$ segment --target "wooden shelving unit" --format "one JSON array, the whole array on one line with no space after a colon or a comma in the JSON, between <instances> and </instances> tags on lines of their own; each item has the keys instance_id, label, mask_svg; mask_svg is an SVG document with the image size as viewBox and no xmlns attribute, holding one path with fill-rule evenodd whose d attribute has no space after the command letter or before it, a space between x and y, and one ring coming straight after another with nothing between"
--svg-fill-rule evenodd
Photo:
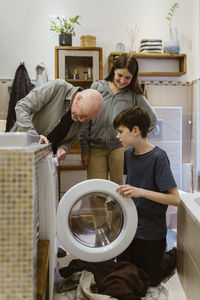
<instances>
[{"instance_id":1,"label":"wooden shelving unit","mask_svg":"<svg viewBox=\"0 0 200 300\"><path fill-rule=\"evenodd\" d=\"M186 74L187 67L186 62L186 54L179 54L159 53L140 53L132 52L132 55L137 59L139 64L141 60L145 65L145 60L158 60L158 64L160 59L161 60L166 60L166 64L168 59L169 60L173 60L178 62L178 66L179 66L177 71L167 71L163 70L155 71L143 71L139 72L139 76L164 76L168 77L173 76L181 76L185 74ZM114 59L123 53L116 52L110 53L110 54L108 58L108 67L109 71L110 71L113 65Z\"/></svg>"},{"instance_id":2,"label":"wooden shelving unit","mask_svg":"<svg viewBox=\"0 0 200 300\"><path fill-rule=\"evenodd\" d=\"M81 86L84 88L89 88L93 81L97 80L102 79L103 75L102 58L102 48L98 47L80 47L60 46L56 46L55 49L55 78L59 78L64 79L69 82L76 86ZM82 73L87 73L88 68L90 68L92 74L91 78L83 78L84 74ZM73 78L72 76L75 70L77 70L79 74L78 78ZM66 77L66 70L70 73Z\"/></svg>"}]
</instances>

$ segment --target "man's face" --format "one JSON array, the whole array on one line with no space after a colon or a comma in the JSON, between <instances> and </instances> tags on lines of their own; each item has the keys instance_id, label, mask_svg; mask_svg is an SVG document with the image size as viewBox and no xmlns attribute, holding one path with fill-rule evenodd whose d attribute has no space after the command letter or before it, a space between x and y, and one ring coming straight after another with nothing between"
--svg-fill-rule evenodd
<instances>
[{"instance_id":1,"label":"man's face","mask_svg":"<svg viewBox=\"0 0 200 300\"><path fill-rule=\"evenodd\" d=\"M83 104L82 97L82 95L78 94L74 96L73 105L71 107L71 116L74 121L76 121L83 122L91 119L91 117L88 112L87 106Z\"/></svg>"}]
</instances>

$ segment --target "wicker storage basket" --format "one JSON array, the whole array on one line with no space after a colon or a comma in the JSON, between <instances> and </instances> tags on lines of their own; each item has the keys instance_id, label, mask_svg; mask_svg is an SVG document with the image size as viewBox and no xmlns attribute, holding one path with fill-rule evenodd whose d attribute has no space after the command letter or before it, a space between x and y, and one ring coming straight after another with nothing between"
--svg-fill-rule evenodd
<instances>
[{"instance_id":1,"label":"wicker storage basket","mask_svg":"<svg viewBox=\"0 0 200 300\"><path fill-rule=\"evenodd\" d=\"M80 37L80 46L83 47L96 47L96 37L94 36L88 35L84 35Z\"/></svg>"}]
</instances>

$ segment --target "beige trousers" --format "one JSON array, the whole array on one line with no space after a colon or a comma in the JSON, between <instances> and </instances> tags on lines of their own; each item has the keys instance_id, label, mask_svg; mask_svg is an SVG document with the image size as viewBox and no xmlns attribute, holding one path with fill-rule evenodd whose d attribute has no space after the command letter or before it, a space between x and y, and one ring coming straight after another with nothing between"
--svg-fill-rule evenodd
<instances>
[{"instance_id":1,"label":"beige trousers","mask_svg":"<svg viewBox=\"0 0 200 300\"><path fill-rule=\"evenodd\" d=\"M90 148L89 164L87 172L87 178L90 179L100 178L101 179L109 179L114 182L118 184L123 184L123 178L124 156L124 148L120 147L113 150L102 149L94 148ZM90 202L91 209L93 217L94 227L96 229L107 226L112 227L111 224L114 216L113 212L106 209L107 205L106 204L106 199L102 199L102 197L98 197L94 196L96 197L91 197Z\"/></svg>"},{"instance_id":2,"label":"beige trousers","mask_svg":"<svg viewBox=\"0 0 200 300\"><path fill-rule=\"evenodd\" d=\"M88 179L100 178L101 179L109 179L114 182L118 184L123 184L123 178L124 156L124 147L120 147L113 150L102 149L94 148L90 148L89 163L88 167L87 174Z\"/></svg>"}]
</instances>

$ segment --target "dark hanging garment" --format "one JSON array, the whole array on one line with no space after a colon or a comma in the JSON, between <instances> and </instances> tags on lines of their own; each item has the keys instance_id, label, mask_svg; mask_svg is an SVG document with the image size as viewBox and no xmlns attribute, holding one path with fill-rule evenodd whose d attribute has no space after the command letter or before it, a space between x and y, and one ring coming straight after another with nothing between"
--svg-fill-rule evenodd
<instances>
[{"instance_id":1,"label":"dark hanging garment","mask_svg":"<svg viewBox=\"0 0 200 300\"><path fill-rule=\"evenodd\" d=\"M24 64L21 64L17 69L15 75L11 91L8 109L7 119L6 126L6 132L10 131L10 130L13 126L16 120L15 108L17 101L23 98L32 90L33 86L31 82Z\"/></svg>"},{"instance_id":2,"label":"dark hanging garment","mask_svg":"<svg viewBox=\"0 0 200 300\"><path fill-rule=\"evenodd\" d=\"M71 117L71 109L66 112L61 119L60 123L49 133L47 137L48 139L52 144L52 149L54 154L56 154L59 142L62 141L70 129L72 125L74 122L72 118Z\"/></svg>"}]
</instances>

